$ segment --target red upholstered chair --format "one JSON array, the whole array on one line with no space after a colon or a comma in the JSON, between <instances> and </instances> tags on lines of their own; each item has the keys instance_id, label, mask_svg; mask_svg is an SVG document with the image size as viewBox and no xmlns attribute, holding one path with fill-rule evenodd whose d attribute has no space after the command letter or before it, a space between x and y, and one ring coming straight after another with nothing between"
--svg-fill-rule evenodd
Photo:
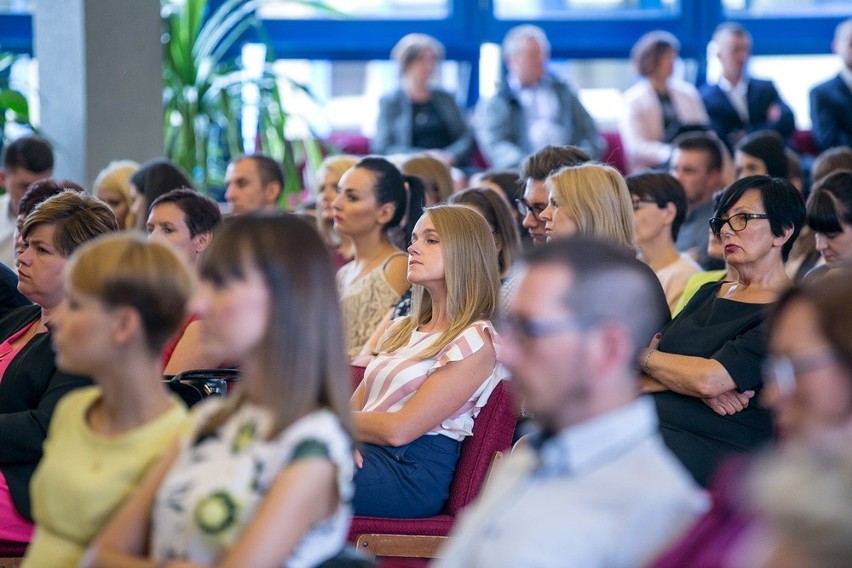
<instances>
[{"instance_id":1,"label":"red upholstered chair","mask_svg":"<svg viewBox=\"0 0 852 568\"><path fill-rule=\"evenodd\" d=\"M351 365L350 368L351 372L352 390L354 392L362 381L363 380L366 367L362 366Z\"/></svg>"},{"instance_id":2,"label":"red upholstered chair","mask_svg":"<svg viewBox=\"0 0 852 568\"><path fill-rule=\"evenodd\" d=\"M16 568L19 566L28 546L28 543L11 542L2 540L0 540L0 568Z\"/></svg>"},{"instance_id":3,"label":"red upholstered chair","mask_svg":"<svg viewBox=\"0 0 852 568\"><path fill-rule=\"evenodd\" d=\"M626 159L620 135L617 131L604 131L600 133L606 142L607 146L602 156L602 162L603 162L619 170L622 174L626 173Z\"/></svg>"},{"instance_id":4,"label":"red upholstered chair","mask_svg":"<svg viewBox=\"0 0 852 568\"><path fill-rule=\"evenodd\" d=\"M495 389L475 420L472 435L463 442L459 459L451 486L448 500L440 514L430 518L397 519L355 516L349 534L349 542L355 542L358 549L379 556L434 558L438 549L446 538L460 510L472 502L484 484L492 463L502 458L502 452L510 447L519 411L511 396L511 383L503 380Z\"/></svg>"}]
</instances>

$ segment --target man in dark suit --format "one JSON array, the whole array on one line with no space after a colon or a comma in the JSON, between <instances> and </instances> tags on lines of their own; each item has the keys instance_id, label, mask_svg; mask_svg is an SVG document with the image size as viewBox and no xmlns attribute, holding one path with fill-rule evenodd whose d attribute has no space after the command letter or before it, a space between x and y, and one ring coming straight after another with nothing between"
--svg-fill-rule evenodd
<instances>
[{"instance_id":1,"label":"man in dark suit","mask_svg":"<svg viewBox=\"0 0 852 568\"><path fill-rule=\"evenodd\" d=\"M746 135L754 131L768 129L776 131L785 139L791 135L795 127L794 115L789 107L782 99L771 81L752 78L747 75L747 66L752 46L751 34L739 23L725 22L716 27L712 40L716 47L718 59L722 67L722 75L716 85L705 85L700 91L713 128L731 150Z\"/></svg>"},{"instance_id":2,"label":"man in dark suit","mask_svg":"<svg viewBox=\"0 0 852 568\"><path fill-rule=\"evenodd\" d=\"M810 93L810 108L813 135L818 147L822 150L837 146L852 146L852 17L842 22L837 26L832 46L833 50L841 59L843 66L837 76L814 87Z\"/></svg>"}]
</instances>

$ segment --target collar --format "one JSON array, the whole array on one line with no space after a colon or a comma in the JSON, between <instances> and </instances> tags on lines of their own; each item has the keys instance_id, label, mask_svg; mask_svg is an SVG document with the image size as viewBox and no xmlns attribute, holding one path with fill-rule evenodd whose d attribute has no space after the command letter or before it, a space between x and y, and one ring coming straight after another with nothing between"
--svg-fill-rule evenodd
<instances>
[{"instance_id":1,"label":"collar","mask_svg":"<svg viewBox=\"0 0 852 568\"><path fill-rule=\"evenodd\" d=\"M546 438L540 433L533 435L529 445L538 456L540 462L534 472L535 476L546 477L585 473L620 457L632 449L639 443L657 432L658 422L655 405L651 397L643 396L628 405L563 430L557 434Z\"/></svg>"},{"instance_id":2,"label":"collar","mask_svg":"<svg viewBox=\"0 0 852 568\"><path fill-rule=\"evenodd\" d=\"M542 78L538 83L531 85L523 86L515 75L509 75L507 78L506 83L509 89L512 93L517 94L523 90L530 89L545 88L550 87L553 83L553 78L549 73L545 73Z\"/></svg>"},{"instance_id":3,"label":"collar","mask_svg":"<svg viewBox=\"0 0 852 568\"><path fill-rule=\"evenodd\" d=\"M743 94L747 93L748 83L748 77L744 74L736 84L730 83L724 76L720 76L717 84L722 91L726 93Z\"/></svg>"}]
</instances>

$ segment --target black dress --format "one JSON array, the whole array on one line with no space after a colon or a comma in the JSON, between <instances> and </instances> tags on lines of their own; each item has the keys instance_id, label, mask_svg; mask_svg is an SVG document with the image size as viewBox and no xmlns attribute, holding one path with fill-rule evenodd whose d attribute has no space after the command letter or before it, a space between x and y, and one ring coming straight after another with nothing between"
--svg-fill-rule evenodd
<instances>
[{"instance_id":1,"label":"black dress","mask_svg":"<svg viewBox=\"0 0 852 568\"><path fill-rule=\"evenodd\" d=\"M715 282L702 286L680 314L663 329L659 347L660 352L713 359L722 364L730 375L739 391L756 390L756 394L745 410L731 416L719 416L698 398L667 391L654 394L660 421L661 432L666 443L702 485L707 486L718 463L731 454L753 452L772 439L773 427L770 412L761 406L760 393L762 385L761 366L766 356L767 348L766 310L772 304L751 304L715 297L723 282Z\"/></svg>"}]
</instances>

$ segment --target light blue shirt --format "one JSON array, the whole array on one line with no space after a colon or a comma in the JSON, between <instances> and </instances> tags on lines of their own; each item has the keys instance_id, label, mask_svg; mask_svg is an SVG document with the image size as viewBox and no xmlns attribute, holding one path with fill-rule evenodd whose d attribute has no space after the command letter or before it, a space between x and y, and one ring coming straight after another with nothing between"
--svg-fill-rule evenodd
<instances>
[{"instance_id":1,"label":"light blue shirt","mask_svg":"<svg viewBox=\"0 0 852 568\"><path fill-rule=\"evenodd\" d=\"M659 433L654 402L648 397L643 397L624 407L569 428L539 444L535 440L526 446L517 448L498 470L480 500L463 514L443 557L437 564L438 568L563 567L630 567L643 565L699 516L709 506L707 497L680 463L665 446Z\"/></svg>"}]
</instances>

